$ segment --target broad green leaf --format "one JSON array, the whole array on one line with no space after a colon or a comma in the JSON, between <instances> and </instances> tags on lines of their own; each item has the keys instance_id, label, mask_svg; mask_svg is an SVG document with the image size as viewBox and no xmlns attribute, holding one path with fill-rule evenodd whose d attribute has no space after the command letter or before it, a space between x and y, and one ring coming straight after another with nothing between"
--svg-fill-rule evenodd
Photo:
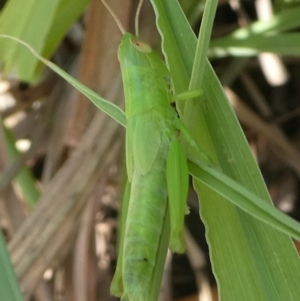
<instances>
[{"instance_id":1,"label":"broad green leaf","mask_svg":"<svg viewBox=\"0 0 300 301\"><path fill-rule=\"evenodd\" d=\"M83 12L91 0L60 0L60 3L55 14L49 34L47 35L45 45L42 53L43 57L49 58L54 52L58 46L60 42L66 34L70 27L78 18Z\"/></svg>"},{"instance_id":2,"label":"broad green leaf","mask_svg":"<svg viewBox=\"0 0 300 301\"><path fill-rule=\"evenodd\" d=\"M50 1L44 0L27 0L25 5L23 0L9 0L0 15L0 33L15 36L25 41L34 47L38 53L42 53L47 35L50 31L60 0L54 0ZM19 78L30 81L33 77L36 68L38 63L37 59L20 47L20 45L8 40L2 40L0 51L1 63L4 63L4 71L9 72L14 71Z\"/></svg>"},{"instance_id":3,"label":"broad green leaf","mask_svg":"<svg viewBox=\"0 0 300 301\"><path fill-rule=\"evenodd\" d=\"M90 0L26 0L26 4L21 0L9 0L6 4L0 15L0 34L7 34L18 38L28 43L39 53L49 57L53 52L71 25L82 12ZM37 59L23 49L20 45L4 39L1 44L0 51L1 63L4 63L4 71L7 73L12 72L20 79L27 81L32 81L36 74L36 70L39 63Z\"/></svg>"},{"instance_id":4,"label":"broad green leaf","mask_svg":"<svg viewBox=\"0 0 300 301\"><path fill-rule=\"evenodd\" d=\"M300 291L299 283L300 277L300 261L290 238L259 221L230 203L210 188L195 180L195 188L201 197L200 209L202 218L206 226L206 236L208 240L215 275L219 284L220 299L224 301L263 301L298 300ZM187 101L185 108L181 108L182 116L197 142L223 171L227 175L266 201L271 202L259 170L247 144L238 122L217 78L208 61L205 67L203 84L196 88L204 90L204 95L200 101ZM176 92L180 93L188 89L196 47L196 40L176 0L153 0L158 21L159 30L163 38L163 49L170 69ZM194 151L190 156L192 160L198 156Z\"/></svg>"}]
</instances>

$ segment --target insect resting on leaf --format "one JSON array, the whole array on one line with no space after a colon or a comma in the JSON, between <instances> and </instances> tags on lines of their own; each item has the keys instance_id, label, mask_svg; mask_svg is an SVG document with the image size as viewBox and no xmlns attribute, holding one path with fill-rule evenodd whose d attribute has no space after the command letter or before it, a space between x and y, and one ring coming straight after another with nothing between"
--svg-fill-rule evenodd
<instances>
[{"instance_id":1,"label":"insect resting on leaf","mask_svg":"<svg viewBox=\"0 0 300 301\"><path fill-rule=\"evenodd\" d=\"M117 269L112 283L111 290L113 294L129 301L147 301L151 292L151 281L156 260L162 229L168 206L170 213L170 236L169 247L173 252L181 253L185 251L184 230L184 216L186 212L186 201L188 189L188 170L186 160L178 138L180 131L191 140L184 126L171 105L172 100L168 80L170 76L168 69L160 57L149 45L138 38L138 14L143 0L139 4L136 17L136 35L126 33L123 27L106 2L101 0L115 20L123 35L118 52L118 57L121 69L125 96L126 128L126 162L128 181L126 196L129 200L126 207L125 228L122 232ZM199 91L192 96L199 96Z\"/></svg>"}]
</instances>

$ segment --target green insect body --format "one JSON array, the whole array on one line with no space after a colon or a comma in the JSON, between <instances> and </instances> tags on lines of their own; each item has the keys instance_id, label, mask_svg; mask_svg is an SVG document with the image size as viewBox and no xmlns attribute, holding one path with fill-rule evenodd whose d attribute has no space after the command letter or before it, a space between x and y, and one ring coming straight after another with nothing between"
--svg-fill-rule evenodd
<instances>
[{"instance_id":1,"label":"green insect body","mask_svg":"<svg viewBox=\"0 0 300 301\"><path fill-rule=\"evenodd\" d=\"M180 196L169 197L169 204L171 220L171 227L170 248L176 252L183 252L185 248L183 233L184 214L186 206L185 202L187 191L188 183L186 162L178 140L178 128L179 120L176 113L170 105L171 96L168 85L169 72L157 53L152 50L150 46L142 42L132 34L125 33L120 44L118 55L121 67L124 88L126 107L126 158L128 178L131 185L125 230L116 273L112 285L112 292L131 301L142 301L148 299L151 279L156 260L157 252L168 201L168 190L177 192L179 185L182 192ZM181 171L174 170L172 166L183 168L184 176L178 175ZM181 164L172 163L179 159Z\"/></svg>"}]
</instances>

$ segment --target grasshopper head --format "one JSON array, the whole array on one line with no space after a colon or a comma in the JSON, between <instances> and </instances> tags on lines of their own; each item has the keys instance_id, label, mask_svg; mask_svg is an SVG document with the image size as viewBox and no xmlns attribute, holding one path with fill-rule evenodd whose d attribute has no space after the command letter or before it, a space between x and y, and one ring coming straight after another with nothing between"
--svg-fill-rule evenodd
<instances>
[{"instance_id":1,"label":"grasshopper head","mask_svg":"<svg viewBox=\"0 0 300 301\"><path fill-rule=\"evenodd\" d=\"M162 60L158 54L152 49L150 45L144 42L135 35L129 33L125 33L122 38L119 48L118 53L118 57L122 67L126 67L133 66L138 66L146 68L158 69L165 68L161 66L163 64Z\"/></svg>"},{"instance_id":2,"label":"grasshopper head","mask_svg":"<svg viewBox=\"0 0 300 301\"><path fill-rule=\"evenodd\" d=\"M152 50L151 46L144 42L138 38L134 36L132 36L129 40L132 46L136 48L139 51L145 53L151 53L152 51Z\"/></svg>"},{"instance_id":3,"label":"grasshopper head","mask_svg":"<svg viewBox=\"0 0 300 301\"><path fill-rule=\"evenodd\" d=\"M150 45L144 42L136 36L130 33L125 33L122 38L119 48L118 55L120 61L121 61L131 56L139 57L140 55L144 56L144 54L151 54L153 51Z\"/></svg>"}]
</instances>

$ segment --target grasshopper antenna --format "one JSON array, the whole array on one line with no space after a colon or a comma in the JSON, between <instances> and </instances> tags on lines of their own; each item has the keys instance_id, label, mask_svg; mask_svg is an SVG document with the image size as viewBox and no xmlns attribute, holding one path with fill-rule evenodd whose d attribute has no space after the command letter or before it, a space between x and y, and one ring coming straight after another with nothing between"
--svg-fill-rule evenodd
<instances>
[{"instance_id":1,"label":"grasshopper antenna","mask_svg":"<svg viewBox=\"0 0 300 301\"><path fill-rule=\"evenodd\" d=\"M139 34L139 18L142 5L144 0L140 0L138 4L138 5L135 17L135 34L138 38Z\"/></svg>"},{"instance_id":2,"label":"grasshopper antenna","mask_svg":"<svg viewBox=\"0 0 300 301\"><path fill-rule=\"evenodd\" d=\"M101 1L106 8L109 12L115 21L122 34L124 35L126 32L120 20L116 15L108 4L105 0L101 0Z\"/></svg>"}]
</instances>

